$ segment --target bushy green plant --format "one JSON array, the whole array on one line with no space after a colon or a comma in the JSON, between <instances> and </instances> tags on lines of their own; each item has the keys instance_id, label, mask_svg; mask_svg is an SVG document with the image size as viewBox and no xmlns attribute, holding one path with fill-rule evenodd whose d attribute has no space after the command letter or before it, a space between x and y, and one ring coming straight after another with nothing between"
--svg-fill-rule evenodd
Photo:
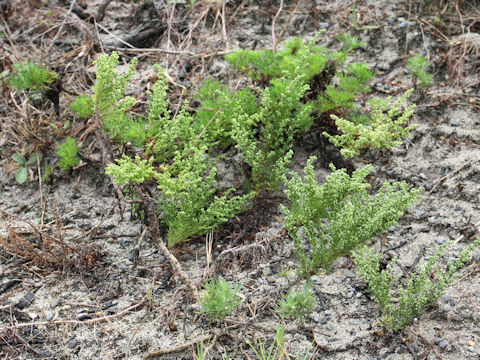
<instances>
[{"instance_id":1,"label":"bushy green plant","mask_svg":"<svg viewBox=\"0 0 480 360\"><path fill-rule=\"evenodd\" d=\"M200 312L206 314L212 320L221 320L233 312L237 306L241 305L241 300L238 293L242 286L234 283L230 284L223 279L220 280L210 280L203 284L204 290L201 295L201 299L199 303L200 307Z\"/></svg>"},{"instance_id":2,"label":"bushy green plant","mask_svg":"<svg viewBox=\"0 0 480 360\"><path fill-rule=\"evenodd\" d=\"M125 96L125 91L126 85L134 73L137 61L135 57L130 63L127 72L118 75L117 68L119 57L115 51L110 55L102 55L94 62L97 67L96 82L93 88L93 99L95 112L100 116L103 125L108 135L113 138L118 138L124 141L131 141L137 139L131 135L130 128L135 127L135 120L130 119L125 111L134 104L135 98L129 96Z\"/></svg>"},{"instance_id":3,"label":"bushy green plant","mask_svg":"<svg viewBox=\"0 0 480 360\"><path fill-rule=\"evenodd\" d=\"M133 182L141 185L151 179L155 181L160 192L157 201L157 212L162 215L159 220L160 224L166 231L169 247L213 230L231 218L243 208L244 203L253 197L254 193L243 195L234 195L235 189L229 189L223 192L217 188L215 163L208 156L208 144L198 137L193 125L194 117L187 112L186 105L175 117L171 117L166 96L167 87L165 78L159 70L159 77L150 94L152 99L148 104L149 112L144 133L151 141L145 149L145 156L149 156L151 160L135 160L127 157L117 160L117 164L108 165L106 172L113 177L115 184L124 185ZM154 159L158 165L156 169L153 164Z\"/></svg>"},{"instance_id":4,"label":"bushy green plant","mask_svg":"<svg viewBox=\"0 0 480 360\"><path fill-rule=\"evenodd\" d=\"M286 170L286 166L289 162L292 155L292 141L295 134L309 128L313 121L311 115L313 107L311 103L302 103L300 100L309 88L301 74L292 80L285 77L272 80L272 85L262 92L259 111L252 115L242 112L242 108L238 108L232 120L233 125L232 136L244 160L251 168L253 182L257 189L267 188L275 189L280 186L282 177Z\"/></svg>"},{"instance_id":5,"label":"bushy green plant","mask_svg":"<svg viewBox=\"0 0 480 360\"><path fill-rule=\"evenodd\" d=\"M417 86L420 88L424 88L429 86L432 84L433 80L432 76L428 72L428 68L431 64L425 57L417 54L408 59L407 65L407 69L412 73L415 78L419 80Z\"/></svg>"},{"instance_id":6,"label":"bushy green plant","mask_svg":"<svg viewBox=\"0 0 480 360\"><path fill-rule=\"evenodd\" d=\"M28 167L36 162L38 157L38 153L33 153L28 159L28 160L22 155L18 153L12 154L12 158L19 167L15 175L15 179L19 184L23 184L28 178Z\"/></svg>"},{"instance_id":7,"label":"bushy green plant","mask_svg":"<svg viewBox=\"0 0 480 360\"><path fill-rule=\"evenodd\" d=\"M366 280L373 299L378 305L382 314L381 322L386 329L393 331L401 330L415 318L421 315L428 307L433 305L442 295L447 286L456 279L455 273L466 263L473 248L480 246L480 239L476 241L463 250L455 262L449 262L446 267L439 263L439 258L447 246L451 245L452 241L442 245L435 254L428 259L425 264L414 273L409 274L406 286L400 285L400 277L393 274L396 259L392 260L384 270L380 270L380 261L382 254L378 253L374 254L372 249L365 246L361 248L353 254L354 261L362 277Z\"/></svg>"},{"instance_id":8,"label":"bushy green plant","mask_svg":"<svg viewBox=\"0 0 480 360\"><path fill-rule=\"evenodd\" d=\"M60 158L58 165L61 169L65 171L70 169L78 164L80 160L77 155L78 153L78 147L74 138L68 137L64 142L58 145L56 153Z\"/></svg>"},{"instance_id":9,"label":"bushy green plant","mask_svg":"<svg viewBox=\"0 0 480 360\"><path fill-rule=\"evenodd\" d=\"M304 172L304 181L298 174L292 173L290 180L286 180L286 193L289 204L280 208L285 215L285 226L294 243L296 253L299 259L302 271L308 274L316 271L321 268L330 270L333 260L340 256L348 254L358 246L363 244L374 236L380 234L396 223L410 205L419 198L419 193L424 189L415 189L409 190L406 182L398 182L393 184L384 183L375 196L371 196L366 192L370 186L365 178L373 167L368 165L349 176L344 169L337 170L334 166L330 165L332 172L326 179L325 183L319 186L315 178L313 163L316 158L312 156L307 162Z\"/></svg>"},{"instance_id":10,"label":"bushy green plant","mask_svg":"<svg viewBox=\"0 0 480 360\"><path fill-rule=\"evenodd\" d=\"M94 101L91 97L86 95L82 95L82 96L75 97L74 101L71 105L71 109L75 111L80 119L87 118L95 114L95 108Z\"/></svg>"},{"instance_id":11,"label":"bushy green plant","mask_svg":"<svg viewBox=\"0 0 480 360\"><path fill-rule=\"evenodd\" d=\"M227 87L208 79L202 86L196 96L196 100L200 101L200 106L197 108L195 116L195 127L206 141L211 142L219 141L223 147L229 146L233 141L231 137L232 127L232 119L237 111L250 116L258 111L257 99L253 92L248 89L243 89L233 92Z\"/></svg>"},{"instance_id":12,"label":"bushy green plant","mask_svg":"<svg viewBox=\"0 0 480 360\"><path fill-rule=\"evenodd\" d=\"M17 63L12 66L17 70L12 74L10 74L6 82L10 86L15 88L18 90L24 90L41 91L49 84L59 76L56 73L41 66L35 65L31 60L26 62Z\"/></svg>"},{"instance_id":13,"label":"bushy green plant","mask_svg":"<svg viewBox=\"0 0 480 360\"><path fill-rule=\"evenodd\" d=\"M353 63L346 67L345 73L338 73L337 75L339 82L339 86L327 85L325 93L318 95L318 106L321 112L345 110L350 111L354 106L354 102L357 95L370 89L366 84L373 76L373 72L367 69L365 63Z\"/></svg>"},{"instance_id":14,"label":"bushy green plant","mask_svg":"<svg viewBox=\"0 0 480 360\"><path fill-rule=\"evenodd\" d=\"M410 135L410 131L417 127L414 125L404 126L413 114L416 105L412 104L403 109L403 104L411 93L413 89L409 89L397 100L392 102L390 96L386 99L375 99L369 101L370 109L370 121L366 123L353 122L334 115L331 116L335 121L337 128L341 131L342 135L332 135L325 132L323 133L333 144L341 149L340 151L345 158L349 158L358 155L362 149L368 148L385 150L401 144L401 139Z\"/></svg>"},{"instance_id":15,"label":"bushy green plant","mask_svg":"<svg viewBox=\"0 0 480 360\"><path fill-rule=\"evenodd\" d=\"M310 313L315 308L317 304L314 293L312 291L307 285L303 290L299 291L293 289L286 295L284 299L280 301L278 311L284 318L288 318L293 317L297 318L303 323Z\"/></svg>"}]
</instances>

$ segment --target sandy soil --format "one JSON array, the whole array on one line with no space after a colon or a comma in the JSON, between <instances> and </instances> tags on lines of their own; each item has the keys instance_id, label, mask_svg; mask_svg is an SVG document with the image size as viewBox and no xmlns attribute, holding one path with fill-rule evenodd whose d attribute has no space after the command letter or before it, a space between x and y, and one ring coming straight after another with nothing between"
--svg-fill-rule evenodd
<instances>
[{"instance_id":1,"label":"sandy soil","mask_svg":"<svg viewBox=\"0 0 480 360\"><path fill-rule=\"evenodd\" d=\"M425 1L357 1L359 31L352 26L352 3L342 1L281 3L265 1L227 2L223 11L216 1L198 1L191 9L181 3L112 1L97 24L82 15L97 14L100 2L78 1L69 13L69 3L40 1L24 4L19 1L0 1L0 12L3 17L0 49L2 72L10 63L30 58L66 68L60 100L62 114L58 120L50 103L33 105L4 87L1 104L0 169L0 229L3 239L13 240L9 228L28 239L37 239L38 257L4 248L0 253L0 355L4 359L140 359L155 351L165 351L152 359L192 359L195 345L203 337L208 359L256 359L249 344L260 339L270 347L281 319L275 311L278 301L289 289L302 287L305 281L294 273L296 261L291 241L283 229L278 204L284 200L280 194L268 195L249 213L238 216L238 234L215 233L212 268L217 276L242 283L242 305L223 322L210 323L198 310L188 291L128 205L119 205L109 179L104 174L98 152L81 149L91 159L67 173L55 170L50 179L39 183L37 166L31 166L31 181L22 185L16 183L11 155L25 147L27 139L44 152L39 169L55 164L53 145L64 135L47 124L70 122L69 132L85 125L67 109L73 93L85 93L94 81L94 56L128 40L146 26L152 30L131 49L124 44L119 51L125 59L136 54L141 64L129 90L138 93L146 89L153 62L161 64L178 87L171 86L173 105L180 101L181 85L193 94L202 79L209 77L237 84L239 79L220 56L207 55L239 48L272 48L272 22L275 18L275 33L284 39L299 35L310 39L320 27L327 29L321 40L326 45L339 46L334 37L343 32L356 33L368 45L352 55L351 60L363 61L376 72L368 97L396 95L414 85L404 65L411 52L431 58L434 85L424 90L416 90L410 101L418 105L412 122L418 125L409 139L391 152L366 151L352 162L356 168L372 162L371 182L374 189L384 181L404 180L414 186L426 188L421 199L383 237L402 269L408 269L421 255L430 256L445 241L456 240L441 261L451 260L478 236L480 192L480 136L478 56L480 46L479 9L466 2L457 11L449 0L433 5ZM293 319L285 322L285 349L295 358L336 359L478 359L480 355L480 250L475 250L472 259L437 304L400 333L388 334L378 324L380 313L349 256L336 260L332 274L321 273L311 278L318 305L304 325ZM338 153L319 133L309 132L296 142L292 169L299 172L310 155L320 157L319 180L326 178L329 161L341 161ZM206 262L205 239L198 239L172 251L194 283L201 284ZM66 251L64 258L44 262L52 236L67 243L76 251ZM226 183L236 181L235 153L229 153L220 170ZM261 212L262 218L252 226L251 221ZM62 34L54 38L63 22Z\"/></svg>"}]
</instances>

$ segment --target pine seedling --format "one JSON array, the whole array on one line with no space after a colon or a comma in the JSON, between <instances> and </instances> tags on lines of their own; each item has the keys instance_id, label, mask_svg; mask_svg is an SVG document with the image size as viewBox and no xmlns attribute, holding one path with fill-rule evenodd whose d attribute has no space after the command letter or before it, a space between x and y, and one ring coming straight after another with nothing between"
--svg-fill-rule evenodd
<instances>
[{"instance_id":1,"label":"pine seedling","mask_svg":"<svg viewBox=\"0 0 480 360\"><path fill-rule=\"evenodd\" d=\"M223 279L220 280L210 280L203 284L204 290L201 295L201 299L199 303L201 309L199 313L206 314L212 320L221 320L230 314L242 303L238 293L242 286L234 283L230 284Z\"/></svg>"},{"instance_id":2,"label":"pine seedling","mask_svg":"<svg viewBox=\"0 0 480 360\"><path fill-rule=\"evenodd\" d=\"M416 55L408 59L407 68L419 82L417 83L418 88L424 88L429 86L432 84L433 80L432 76L428 72L428 68L431 64L425 57L417 54Z\"/></svg>"},{"instance_id":3,"label":"pine seedling","mask_svg":"<svg viewBox=\"0 0 480 360\"><path fill-rule=\"evenodd\" d=\"M36 65L31 61L13 64L13 66L16 70L16 72L10 75L7 79L6 84L18 90L31 90L35 92L40 92L44 90L46 86L59 77L55 72L48 70L41 66Z\"/></svg>"},{"instance_id":4,"label":"pine seedling","mask_svg":"<svg viewBox=\"0 0 480 360\"><path fill-rule=\"evenodd\" d=\"M16 180L18 184L23 184L28 178L28 170L29 166L33 164L37 161L38 155L38 153L33 153L28 159L28 160L22 155L18 153L12 154L12 158L19 167L15 175L15 180Z\"/></svg>"},{"instance_id":5,"label":"pine seedling","mask_svg":"<svg viewBox=\"0 0 480 360\"><path fill-rule=\"evenodd\" d=\"M385 182L374 197L368 194L367 190L370 186L365 178L373 167L368 165L349 176L344 169L337 170L334 166L330 165L332 172L327 178L324 184L319 186L315 178L313 163L316 158L312 156L307 162L304 171L304 181L295 173L291 173L291 180L285 180L286 188L285 192L288 199L289 205L280 207L285 216L285 226L294 243L295 251L300 262L301 270L304 274L316 273L320 268L330 270L333 262L338 256L346 255L375 236L380 234L396 223L412 203L419 199L419 193L424 189L415 189L409 190L407 183L399 182L392 184Z\"/></svg>"},{"instance_id":6,"label":"pine seedling","mask_svg":"<svg viewBox=\"0 0 480 360\"><path fill-rule=\"evenodd\" d=\"M408 105L404 110L402 107L407 98L414 89L410 89L403 94L398 100L391 102L391 98L370 100L369 103L371 109L370 114L370 122L366 124L353 122L334 115L331 116L335 121L337 128L341 131L342 135L331 135L326 132L323 133L334 145L340 148L340 152L345 158L349 158L359 155L361 150L366 148L379 149L381 150L390 149L402 143L402 139L410 135L410 131L417 127L414 125L404 126L413 114L415 106L414 104Z\"/></svg>"},{"instance_id":7,"label":"pine seedling","mask_svg":"<svg viewBox=\"0 0 480 360\"><path fill-rule=\"evenodd\" d=\"M306 285L302 291L290 290L284 299L280 301L279 306L277 310L284 318L289 318L294 317L299 319L303 323L310 313L316 307L317 303L314 295L311 289Z\"/></svg>"},{"instance_id":8,"label":"pine seedling","mask_svg":"<svg viewBox=\"0 0 480 360\"><path fill-rule=\"evenodd\" d=\"M470 254L474 248L480 246L480 238L463 250L454 262L450 262L446 268L439 263L439 258L447 247L453 243L451 242L442 245L435 254L426 261L425 265L420 267L416 272L409 275L406 286L399 284L400 278L393 275L396 259L392 259L385 270L380 270L380 261L382 254L378 253L374 254L372 249L365 246L353 253L353 259L362 277L366 280L373 299L379 307L382 315L381 320L382 325L389 331L398 331L403 329L437 301L443 294L446 288L457 278L456 273L468 261Z\"/></svg>"},{"instance_id":9,"label":"pine seedling","mask_svg":"<svg viewBox=\"0 0 480 360\"><path fill-rule=\"evenodd\" d=\"M78 153L78 148L75 139L68 137L64 142L58 145L56 153L60 158L58 164L61 169L65 171L70 169L78 164L80 160L77 155Z\"/></svg>"}]
</instances>

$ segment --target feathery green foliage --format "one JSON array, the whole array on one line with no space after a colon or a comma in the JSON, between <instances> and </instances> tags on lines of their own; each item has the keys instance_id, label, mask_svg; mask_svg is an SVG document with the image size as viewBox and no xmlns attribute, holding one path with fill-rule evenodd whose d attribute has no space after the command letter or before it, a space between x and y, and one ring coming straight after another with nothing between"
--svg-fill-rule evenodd
<instances>
[{"instance_id":1,"label":"feathery green foliage","mask_svg":"<svg viewBox=\"0 0 480 360\"><path fill-rule=\"evenodd\" d=\"M56 73L48 70L41 66L36 65L31 61L26 62L17 63L12 66L16 69L16 72L10 75L6 81L7 85L15 88L18 90L24 90L41 91L49 84L59 76Z\"/></svg>"},{"instance_id":2,"label":"feathery green foliage","mask_svg":"<svg viewBox=\"0 0 480 360\"><path fill-rule=\"evenodd\" d=\"M392 260L385 270L380 270L380 261L382 254L378 253L374 254L372 249L365 246L353 253L354 261L361 275L367 282L373 299L378 305L382 314L381 321L385 328L392 331L400 331L415 318L421 315L428 307L433 305L442 295L446 287L456 279L456 271L465 265L469 258L471 251L476 247L480 246L480 239L476 241L463 250L454 263L449 263L445 271L445 266L439 263L439 258L447 246L452 245L452 241L442 245L435 254L426 261L425 265L420 267L416 273L411 273L405 286L399 285L400 277L393 274L396 259Z\"/></svg>"},{"instance_id":3,"label":"feathery green foliage","mask_svg":"<svg viewBox=\"0 0 480 360\"><path fill-rule=\"evenodd\" d=\"M299 74L294 80L283 78L272 80L272 85L263 91L261 97L261 103L259 111L252 115L242 113L241 108L237 108L236 114L232 121L233 125L232 136L246 163L251 167L253 183L257 189L267 188L275 189L280 186L282 177L286 170L286 166L289 162L292 155L292 141L295 134L310 128L312 121L311 114L313 107L309 102L305 104L300 101L309 87ZM261 136L256 136L259 130Z\"/></svg>"},{"instance_id":4,"label":"feathery green foliage","mask_svg":"<svg viewBox=\"0 0 480 360\"><path fill-rule=\"evenodd\" d=\"M314 294L310 288L306 285L302 291L290 290L283 300L281 300L279 304L278 311L284 318L288 318L293 317L297 318L303 323L312 310L316 307L317 303Z\"/></svg>"},{"instance_id":5,"label":"feathery green foliage","mask_svg":"<svg viewBox=\"0 0 480 360\"><path fill-rule=\"evenodd\" d=\"M95 108L93 99L89 96L85 95L81 95L81 96L76 97L71 105L71 109L75 111L77 114L78 118L82 119L87 118L95 114Z\"/></svg>"},{"instance_id":6,"label":"feathery green foliage","mask_svg":"<svg viewBox=\"0 0 480 360\"><path fill-rule=\"evenodd\" d=\"M406 66L409 71L413 74L415 78L419 80L418 87L423 88L430 86L432 84L433 80L432 76L428 72L428 68L431 64L425 57L417 54L414 56L409 58Z\"/></svg>"},{"instance_id":7,"label":"feathery green foliage","mask_svg":"<svg viewBox=\"0 0 480 360\"><path fill-rule=\"evenodd\" d=\"M405 124L413 114L415 105L410 105L403 109L401 107L413 90L409 89L400 98L392 103L391 98L370 100L369 103L371 109L369 123L357 123L332 115L337 127L342 133L341 135L331 135L326 132L323 133L333 144L341 149L340 151L345 158L349 158L358 155L362 149L369 148L385 150L401 144L401 139L410 135L410 131L417 127L414 125L404 127Z\"/></svg>"},{"instance_id":8,"label":"feathery green foliage","mask_svg":"<svg viewBox=\"0 0 480 360\"><path fill-rule=\"evenodd\" d=\"M132 159L127 157L117 160L117 164L110 164L105 171L113 177L115 183L125 185L131 182L141 184L151 179L155 180L159 192L157 212L162 215L159 219L159 223L166 230L169 247L214 230L221 224L226 222L242 209L244 203L253 197L254 193L243 195L234 195L235 189L228 189L222 193L218 188L215 177L217 171L208 155L209 145L198 135L194 125L195 118L188 112L186 106L173 118L168 107L166 78L158 66L159 77L150 94L151 99L148 103L149 112L144 125L139 124L138 144L149 142L144 151L144 156L148 156L149 160ZM155 169L154 160L158 165Z\"/></svg>"},{"instance_id":9,"label":"feathery green foliage","mask_svg":"<svg viewBox=\"0 0 480 360\"><path fill-rule=\"evenodd\" d=\"M204 290L201 295L201 299L199 303L201 308L200 312L208 315L211 320L221 320L234 311L236 307L242 303L238 293L242 286L234 283L230 284L223 279L219 280L210 280L203 284Z\"/></svg>"},{"instance_id":10,"label":"feathery green foliage","mask_svg":"<svg viewBox=\"0 0 480 360\"><path fill-rule=\"evenodd\" d=\"M77 165L80 160L77 155L78 153L78 148L75 139L68 137L64 142L58 145L56 153L60 158L58 164L61 169L65 171Z\"/></svg>"},{"instance_id":11,"label":"feathery green foliage","mask_svg":"<svg viewBox=\"0 0 480 360\"><path fill-rule=\"evenodd\" d=\"M291 173L292 178L286 181L286 193L289 203L288 207L282 206L282 211L285 215L285 223L287 231L294 241L295 250L300 262L302 272L307 273L315 272L321 268L329 270L333 261L339 256L347 254L373 237L383 232L396 223L410 205L419 198L419 193L424 189L415 189L409 190L406 182L384 183L375 196L368 195L367 190L370 186L365 178L372 169L371 164L357 170L350 177L343 168L338 170L331 164L332 172L327 178L324 184L319 186L315 178L313 163L316 158L312 156L306 164L303 181L298 174Z\"/></svg>"}]
</instances>

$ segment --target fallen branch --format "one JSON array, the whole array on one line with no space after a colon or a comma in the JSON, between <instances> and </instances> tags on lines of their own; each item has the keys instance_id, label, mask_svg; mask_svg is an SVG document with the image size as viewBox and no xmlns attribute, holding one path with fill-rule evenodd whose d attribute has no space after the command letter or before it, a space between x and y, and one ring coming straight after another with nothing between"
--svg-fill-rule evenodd
<instances>
[{"instance_id":1,"label":"fallen branch","mask_svg":"<svg viewBox=\"0 0 480 360\"><path fill-rule=\"evenodd\" d=\"M143 360L162 355L174 353L182 351L191 347L198 343L204 342L205 341L209 339L214 335L210 334L209 335L201 336L192 340L188 342L174 347L169 349L163 349L155 351L150 352L146 354L142 357Z\"/></svg>"}]
</instances>

